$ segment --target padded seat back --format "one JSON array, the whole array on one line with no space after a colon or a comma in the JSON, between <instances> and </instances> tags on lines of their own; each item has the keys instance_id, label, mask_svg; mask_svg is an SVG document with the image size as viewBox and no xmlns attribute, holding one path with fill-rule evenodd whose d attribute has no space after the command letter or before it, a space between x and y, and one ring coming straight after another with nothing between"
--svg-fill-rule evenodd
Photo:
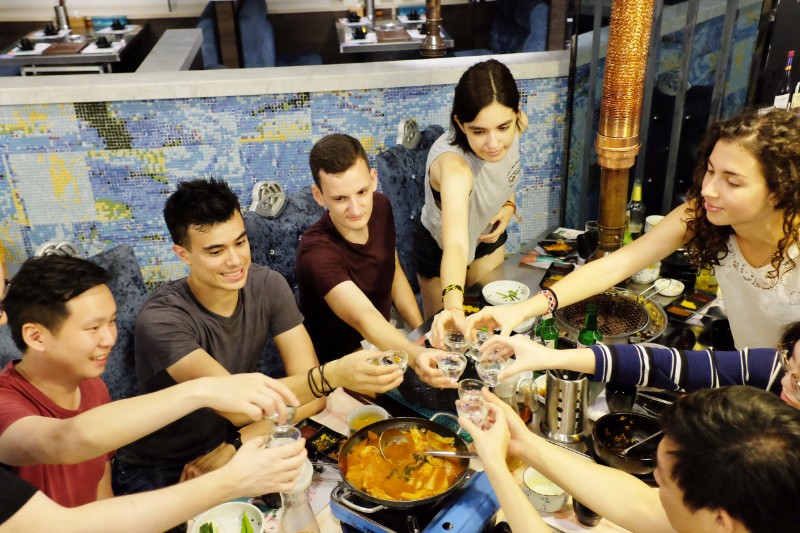
<instances>
[{"instance_id":1,"label":"padded seat back","mask_svg":"<svg viewBox=\"0 0 800 533\"><path fill-rule=\"evenodd\" d=\"M378 154L376 158L376 166L383 193L391 200L397 237L397 247L400 263L415 293L419 293L419 286L413 262L413 239L412 235L413 221L419 214L424 203L425 196L424 191L425 167L429 150L433 143L445 132L440 125L432 125L421 132L421 139L416 149L410 150L400 145L396 145Z\"/></svg>"}]
</instances>

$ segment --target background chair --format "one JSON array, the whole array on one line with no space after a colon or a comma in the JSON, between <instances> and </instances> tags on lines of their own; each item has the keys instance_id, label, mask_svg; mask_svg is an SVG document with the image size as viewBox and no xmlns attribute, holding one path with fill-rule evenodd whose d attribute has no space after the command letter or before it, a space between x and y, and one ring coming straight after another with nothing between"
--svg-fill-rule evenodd
<instances>
[{"instance_id":1,"label":"background chair","mask_svg":"<svg viewBox=\"0 0 800 533\"><path fill-rule=\"evenodd\" d=\"M419 294L419 286L413 262L413 241L412 232L414 219L419 215L425 199L424 190L425 167L428 153L434 141L444 133L444 129L438 125L431 125L421 132L420 142L415 149L410 150L400 145L396 145L378 154L376 158L376 165L382 190L391 201L396 229L398 254L400 262L415 294Z\"/></svg>"}]
</instances>

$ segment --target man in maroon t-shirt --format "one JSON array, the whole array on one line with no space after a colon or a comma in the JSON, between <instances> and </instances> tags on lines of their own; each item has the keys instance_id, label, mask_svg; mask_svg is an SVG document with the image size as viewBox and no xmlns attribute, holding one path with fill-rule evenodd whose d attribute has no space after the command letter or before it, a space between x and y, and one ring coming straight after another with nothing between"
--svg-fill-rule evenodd
<instances>
[{"instance_id":1,"label":"man in maroon t-shirt","mask_svg":"<svg viewBox=\"0 0 800 533\"><path fill-rule=\"evenodd\" d=\"M328 211L304 233L298 249L296 266L301 308L320 362L329 361L358 349L363 337L381 350L402 349L409 354L410 364L424 380L434 385L443 378L435 365L434 353L410 341L388 321L392 303L412 330L422 324L422 317L413 292L397 258L392 211L388 198L377 192L377 172L369 167L366 153L357 139L343 134L331 134L317 142L310 153L310 166L315 183L312 187L314 199Z\"/></svg>"}]
</instances>

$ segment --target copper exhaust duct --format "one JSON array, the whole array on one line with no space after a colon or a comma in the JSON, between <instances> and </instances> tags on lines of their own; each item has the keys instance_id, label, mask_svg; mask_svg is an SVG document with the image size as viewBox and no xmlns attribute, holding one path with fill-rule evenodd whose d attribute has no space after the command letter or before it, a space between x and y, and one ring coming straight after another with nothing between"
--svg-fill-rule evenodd
<instances>
[{"instance_id":1,"label":"copper exhaust duct","mask_svg":"<svg viewBox=\"0 0 800 533\"><path fill-rule=\"evenodd\" d=\"M629 170L633 165L640 146L638 138L643 94L643 88L653 12L653 0L612 0L610 30L603 85L598 134L595 144L598 163L601 169L599 221L600 231L600 244L595 258L608 254L621 246L626 220L626 210Z\"/></svg>"},{"instance_id":2,"label":"copper exhaust duct","mask_svg":"<svg viewBox=\"0 0 800 533\"><path fill-rule=\"evenodd\" d=\"M425 38L420 47L420 54L425 57L441 57L445 55L447 48L440 34L441 18L441 0L426 0L426 15L427 33Z\"/></svg>"}]
</instances>

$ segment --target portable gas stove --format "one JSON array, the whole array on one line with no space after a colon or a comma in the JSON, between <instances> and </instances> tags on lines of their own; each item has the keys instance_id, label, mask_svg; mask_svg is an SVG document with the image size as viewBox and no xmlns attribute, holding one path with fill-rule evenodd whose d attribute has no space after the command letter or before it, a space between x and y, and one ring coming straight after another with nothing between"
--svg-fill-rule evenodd
<instances>
[{"instance_id":1,"label":"portable gas stove","mask_svg":"<svg viewBox=\"0 0 800 533\"><path fill-rule=\"evenodd\" d=\"M499 503L493 489L484 473L480 472L472 475L463 487L446 498L427 506L419 506L406 509L396 509L390 508L368 513L354 510L346 502L369 509L374 508L375 504L366 501L353 494L344 483L340 483L332 492L330 506L333 516L342 522L343 531L358 531L370 533L430 533L449 531L456 531L460 533L481 533L493 528L494 518L499 508ZM409 522L409 517L415 518L418 525L416 532Z\"/></svg>"}]
</instances>

